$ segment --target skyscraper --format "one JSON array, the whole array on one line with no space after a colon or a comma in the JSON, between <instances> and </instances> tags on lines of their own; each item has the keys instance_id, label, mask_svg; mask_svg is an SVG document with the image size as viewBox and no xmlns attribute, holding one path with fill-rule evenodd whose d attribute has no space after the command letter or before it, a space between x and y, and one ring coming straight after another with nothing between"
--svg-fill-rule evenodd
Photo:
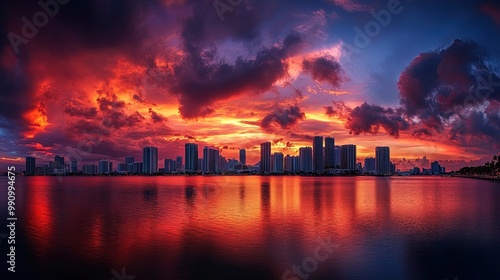
<instances>
[{"instance_id":1,"label":"skyscraper","mask_svg":"<svg viewBox=\"0 0 500 280\"><path fill-rule=\"evenodd\" d=\"M278 152L273 154L273 169L272 171L276 173L283 173L284 169L284 157L283 153L280 153Z\"/></svg>"},{"instance_id":2,"label":"skyscraper","mask_svg":"<svg viewBox=\"0 0 500 280\"><path fill-rule=\"evenodd\" d=\"M340 168L340 146L334 146L334 156L335 168Z\"/></svg>"},{"instance_id":3,"label":"skyscraper","mask_svg":"<svg viewBox=\"0 0 500 280\"><path fill-rule=\"evenodd\" d=\"M284 170L288 172L294 172L292 173L299 172L300 172L300 167L299 169L300 163L300 157L298 156L293 156L287 155L284 160Z\"/></svg>"},{"instance_id":4,"label":"skyscraper","mask_svg":"<svg viewBox=\"0 0 500 280\"><path fill-rule=\"evenodd\" d=\"M186 143L185 146L185 172L190 173L194 173L198 171L198 145L193 143Z\"/></svg>"},{"instance_id":5,"label":"skyscraper","mask_svg":"<svg viewBox=\"0 0 500 280\"><path fill-rule=\"evenodd\" d=\"M334 138L330 137L326 137L325 140L325 168L327 169L331 169L335 168L335 142Z\"/></svg>"},{"instance_id":6,"label":"skyscraper","mask_svg":"<svg viewBox=\"0 0 500 280\"><path fill-rule=\"evenodd\" d=\"M310 173L313 172L313 149L310 147L303 147L299 149L300 168L300 172Z\"/></svg>"},{"instance_id":7,"label":"skyscraper","mask_svg":"<svg viewBox=\"0 0 500 280\"><path fill-rule=\"evenodd\" d=\"M35 175L36 163L36 158L34 157L26 157L26 167L25 174L28 175Z\"/></svg>"},{"instance_id":8,"label":"skyscraper","mask_svg":"<svg viewBox=\"0 0 500 280\"><path fill-rule=\"evenodd\" d=\"M293 172L293 156L287 155L286 155L284 159L284 171L289 172Z\"/></svg>"},{"instance_id":9,"label":"skyscraper","mask_svg":"<svg viewBox=\"0 0 500 280\"><path fill-rule=\"evenodd\" d=\"M375 165L376 173L382 175L391 173L390 156L390 148L388 147L376 147L375 152L376 156L375 158L376 162Z\"/></svg>"},{"instance_id":10,"label":"skyscraper","mask_svg":"<svg viewBox=\"0 0 500 280\"><path fill-rule=\"evenodd\" d=\"M143 150L143 174L153 174L158 173L158 148L156 147L145 147Z\"/></svg>"},{"instance_id":11,"label":"skyscraper","mask_svg":"<svg viewBox=\"0 0 500 280\"><path fill-rule=\"evenodd\" d=\"M202 171L203 163L203 158L198 158L198 168L197 172L202 172L203 170Z\"/></svg>"},{"instance_id":12,"label":"skyscraper","mask_svg":"<svg viewBox=\"0 0 500 280\"><path fill-rule=\"evenodd\" d=\"M78 162L76 160L72 160L71 163L71 173L75 174L78 173Z\"/></svg>"},{"instance_id":13,"label":"skyscraper","mask_svg":"<svg viewBox=\"0 0 500 280\"><path fill-rule=\"evenodd\" d=\"M376 166L376 162L375 158L371 157L367 158L365 158L364 165L364 171L368 173L374 173L376 169L375 166Z\"/></svg>"},{"instance_id":14,"label":"skyscraper","mask_svg":"<svg viewBox=\"0 0 500 280\"><path fill-rule=\"evenodd\" d=\"M323 155L323 137L321 136L315 136L313 139L313 168L314 172L321 172L324 170Z\"/></svg>"},{"instance_id":15,"label":"skyscraper","mask_svg":"<svg viewBox=\"0 0 500 280\"><path fill-rule=\"evenodd\" d=\"M208 147L204 147L203 154L203 162L202 166L203 168L202 172L205 173L211 174L215 174L219 173L219 150L214 148Z\"/></svg>"},{"instance_id":16,"label":"skyscraper","mask_svg":"<svg viewBox=\"0 0 500 280\"><path fill-rule=\"evenodd\" d=\"M164 172L168 174L168 173L172 173L176 171L176 166L177 164L175 160L171 159L165 159L164 162Z\"/></svg>"},{"instance_id":17,"label":"skyscraper","mask_svg":"<svg viewBox=\"0 0 500 280\"><path fill-rule=\"evenodd\" d=\"M97 173L97 166L94 164L85 164L82 166L82 170L83 174L88 175L96 175Z\"/></svg>"},{"instance_id":18,"label":"skyscraper","mask_svg":"<svg viewBox=\"0 0 500 280\"><path fill-rule=\"evenodd\" d=\"M132 173L135 174L142 174L143 172L143 163L141 162L134 162L133 165Z\"/></svg>"},{"instance_id":19,"label":"skyscraper","mask_svg":"<svg viewBox=\"0 0 500 280\"><path fill-rule=\"evenodd\" d=\"M180 172L180 170L181 172L183 168L182 164L183 166L182 156L177 156L176 159L176 171Z\"/></svg>"},{"instance_id":20,"label":"skyscraper","mask_svg":"<svg viewBox=\"0 0 500 280\"><path fill-rule=\"evenodd\" d=\"M131 163L134 163L134 157L130 156L126 156L125 158L125 162L127 165Z\"/></svg>"},{"instance_id":21,"label":"skyscraper","mask_svg":"<svg viewBox=\"0 0 500 280\"><path fill-rule=\"evenodd\" d=\"M246 150L244 149L240 149L239 152L239 159L240 163L245 165L246 163Z\"/></svg>"},{"instance_id":22,"label":"skyscraper","mask_svg":"<svg viewBox=\"0 0 500 280\"><path fill-rule=\"evenodd\" d=\"M107 160L102 160L98 162L98 168L97 173L100 174L109 174L112 170L112 165L111 161Z\"/></svg>"},{"instance_id":23,"label":"skyscraper","mask_svg":"<svg viewBox=\"0 0 500 280\"><path fill-rule=\"evenodd\" d=\"M123 173L127 172L127 164L125 163L118 163L117 170L118 173Z\"/></svg>"},{"instance_id":24,"label":"skyscraper","mask_svg":"<svg viewBox=\"0 0 500 280\"><path fill-rule=\"evenodd\" d=\"M64 157L57 155L55 157L54 163L55 162L57 170L58 169L64 169L64 161L65 161Z\"/></svg>"},{"instance_id":25,"label":"skyscraper","mask_svg":"<svg viewBox=\"0 0 500 280\"><path fill-rule=\"evenodd\" d=\"M271 143L269 142L264 142L266 143L262 143L260 149L261 154L260 161L260 171L263 172L271 172Z\"/></svg>"},{"instance_id":26,"label":"skyscraper","mask_svg":"<svg viewBox=\"0 0 500 280\"><path fill-rule=\"evenodd\" d=\"M343 169L355 171L357 162L356 161L356 145L348 144L350 145L343 145L340 147L341 169Z\"/></svg>"},{"instance_id":27,"label":"skyscraper","mask_svg":"<svg viewBox=\"0 0 500 280\"><path fill-rule=\"evenodd\" d=\"M435 161L431 163L431 169L432 175L439 175L441 172L441 167L438 161Z\"/></svg>"},{"instance_id":28,"label":"skyscraper","mask_svg":"<svg viewBox=\"0 0 500 280\"><path fill-rule=\"evenodd\" d=\"M53 172L56 174L65 174L65 158L62 156L60 156L56 155L55 158L54 163L54 167Z\"/></svg>"}]
</instances>

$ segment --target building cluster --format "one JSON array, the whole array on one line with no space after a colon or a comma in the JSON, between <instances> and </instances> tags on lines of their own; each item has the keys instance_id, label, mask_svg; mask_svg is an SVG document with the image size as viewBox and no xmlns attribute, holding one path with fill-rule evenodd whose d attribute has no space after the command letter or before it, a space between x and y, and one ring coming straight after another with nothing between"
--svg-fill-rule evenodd
<instances>
[{"instance_id":1,"label":"building cluster","mask_svg":"<svg viewBox=\"0 0 500 280\"><path fill-rule=\"evenodd\" d=\"M447 173L445 167L441 166L438 161L435 161L431 163L431 167L430 169L426 168L421 169L417 167L415 167L411 170L402 175L438 175Z\"/></svg>"},{"instance_id":2,"label":"building cluster","mask_svg":"<svg viewBox=\"0 0 500 280\"><path fill-rule=\"evenodd\" d=\"M69 164L65 163L64 157L57 155L54 161L50 161L47 165L36 166L36 157L26 157L26 175L67 175L71 174L90 175L104 175L112 173L142 175L183 173L192 174L200 173L207 174L217 174L234 171L256 171L254 167L246 165L246 150L242 148L239 152L239 160L235 159L227 159L220 154L219 149L211 147L203 147L203 158L198 158L198 144L188 143L185 146L184 163L182 156L178 156L174 159L165 159L163 168L159 168L158 147L145 147L143 150L142 162L136 162L134 157L130 156L125 156L125 161L117 164L115 171L112 161L104 159L94 164L83 164L80 169L77 161L73 161Z\"/></svg>"},{"instance_id":3,"label":"building cluster","mask_svg":"<svg viewBox=\"0 0 500 280\"><path fill-rule=\"evenodd\" d=\"M115 171L112 161L104 159L95 164L83 164L80 170L78 162L73 160L68 164L62 156L56 155L54 161L50 161L48 165L36 166L36 157L26 157L26 175L63 175L72 174L89 175L122 174L148 175L159 174L213 174L236 173L285 174L356 174L379 175L391 175L396 173L395 165L390 161L390 147L375 147L375 157L364 158L364 164L357 162L356 145L351 144L336 146L334 138L318 136L312 138L312 146L301 147L297 156L291 155L285 155L281 152L272 152L272 145L270 141L260 144L260 161L255 165L247 165L245 149L239 149L239 159L227 159L221 155L218 148L205 146L199 159L199 146L194 143L185 143L184 162L182 156L163 160L163 168L159 168L158 147L147 147L143 148L142 162L136 162L134 157L126 156L123 162L118 163ZM433 162L430 169L424 169L422 172L416 167L403 175L433 174L437 175L445 172L444 167L440 166L438 162Z\"/></svg>"},{"instance_id":4,"label":"building cluster","mask_svg":"<svg viewBox=\"0 0 500 280\"><path fill-rule=\"evenodd\" d=\"M356 149L356 145L350 144L338 146L335 145L335 139L330 137L315 136L312 141L312 147L300 147L298 156L285 155L280 152L271 153L271 142L266 142L261 144L260 152L261 152L259 168L261 173L294 173L317 174L327 174L364 173L378 175L389 175L395 173L395 166L390 160L390 147L377 147L375 151L375 158L366 158L364 168L361 162L357 162Z\"/></svg>"}]
</instances>

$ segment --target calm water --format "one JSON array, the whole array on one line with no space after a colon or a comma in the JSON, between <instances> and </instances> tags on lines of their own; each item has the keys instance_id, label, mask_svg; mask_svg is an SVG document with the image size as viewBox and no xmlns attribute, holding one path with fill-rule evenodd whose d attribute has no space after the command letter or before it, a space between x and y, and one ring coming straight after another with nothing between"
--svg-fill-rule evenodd
<instances>
[{"instance_id":1,"label":"calm water","mask_svg":"<svg viewBox=\"0 0 500 280\"><path fill-rule=\"evenodd\" d=\"M294 265L309 279L500 279L500 184L486 181L456 178L422 177L391 178L355 177L318 178L306 177L65 177L61 183L54 177L17 177L17 242L16 277L5 273L7 266L2 260L2 279L101 279L132 280L122 276L122 269L136 280L179 279L282 279L288 269L288 279L301 279L291 271ZM6 197L2 194L0 201L2 224L6 217ZM3 261L7 251L6 242L1 242ZM4 190L7 178L2 176L0 183ZM318 247L321 241L330 245Z\"/></svg>"}]
</instances>

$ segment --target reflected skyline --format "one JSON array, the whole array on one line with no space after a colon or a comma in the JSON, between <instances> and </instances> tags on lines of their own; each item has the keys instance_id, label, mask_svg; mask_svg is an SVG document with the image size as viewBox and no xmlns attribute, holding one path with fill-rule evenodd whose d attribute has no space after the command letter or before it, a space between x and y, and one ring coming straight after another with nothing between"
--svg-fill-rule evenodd
<instances>
[{"instance_id":1,"label":"reflected skyline","mask_svg":"<svg viewBox=\"0 0 500 280\"><path fill-rule=\"evenodd\" d=\"M292 265L311 254L317 237L329 235L339 245L333 257L325 262L314 277L363 278L371 273L382 272L372 266L382 260L395 269L386 279L395 279L415 275L408 266L421 265L421 249L412 249L413 243L441 244L443 236L454 236L466 246L475 242L486 242L492 248L500 248L497 237L500 233L496 203L500 195L497 184L465 179L451 178L403 178L335 177L331 178L297 177L179 177L160 179L90 177L83 181L70 177L61 184L55 177L25 177L21 179L26 187L19 193L19 205L23 205L21 220L25 221L19 229L19 237L23 242L20 262L34 265L46 273L51 269L63 275L73 268L85 275L105 273L100 269L126 266L131 275L139 275L143 279L157 279L148 277L186 275L187 279L194 279L205 273L217 278L225 271L248 272L246 276L277 277ZM464 255L462 260L455 261L471 271L479 267L465 262L475 262ZM60 262L68 263L67 259L77 261L68 265L68 271L55 269ZM87 263L93 268L85 272L78 263ZM495 260L500 259L499 255L488 249L489 256ZM157 265L158 261L169 263L164 266ZM442 273L439 267L430 269ZM498 272L492 267L487 272Z\"/></svg>"}]
</instances>

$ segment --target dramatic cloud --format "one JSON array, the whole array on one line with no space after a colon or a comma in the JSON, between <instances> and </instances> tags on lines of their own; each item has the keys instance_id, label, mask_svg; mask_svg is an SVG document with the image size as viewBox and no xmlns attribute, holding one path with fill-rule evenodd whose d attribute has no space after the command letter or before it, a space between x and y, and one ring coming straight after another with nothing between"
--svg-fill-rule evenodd
<instances>
[{"instance_id":1,"label":"dramatic cloud","mask_svg":"<svg viewBox=\"0 0 500 280\"><path fill-rule=\"evenodd\" d=\"M191 37L186 34L184 36L187 54L181 64L175 67L175 85L174 90L179 96L179 111L184 118L193 118L204 117L215 111L211 106L216 102L243 94L260 94L270 89L275 82L287 75L287 66L284 61L290 54L301 42L301 38L295 34L291 34L286 37L281 45L268 48L263 48L256 54L255 58L247 59L238 56L234 65L216 60L217 54L216 50L204 50L193 42L188 41Z\"/></svg>"},{"instance_id":2,"label":"dramatic cloud","mask_svg":"<svg viewBox=\"0 0 500 280\"><path fill-rule=\"evenodd\" d=\"M409 129L410 123L402 117L401 109L384 108L379 106L364 103L360 106L358 106L353 109L346 107L344 103L338 102L331 106L326 107L326 114L332 117L337 117L344 120L346 128L349 129L350 133L357 135L364 133L373 134L377 134L381 127L390 135L395 137L399 137L399 132Z\"/></svg>"},{"instance_id":3,"label":"dramatic cloud","mask_svg":"<svg viewBox=\"0 0 500 280\"><path fill-rule=\"evenodd\" d=\"M500 77L490 68L488 57L484 50L474 42L462 40L455 40L450 46L430 52L423 53L416 57L404 71L399 78L398 85L400 92L400 107L392 108L385 108L375 105L363 104L354 108L348 108L342 103L336 103L332 106L326 107L326 115L334 116L346 121L346 126L352 134L368 133L373 134L378 133L381 126L390 136L398 137L401 131L411 131L411 136L424 138L436 135L439 138L444 137L459 146L476 146L480 143L487 149L494 147L498 148L500 144L497 140L500 135L500 110L498 110L500 102Z\"/></svg>"},{"instance_id":4,"label":"dramatic cloud","mask_svg":"<svg viewBox=\"0 0 500 280\"><path fill-rule=\"evenodd\" d=\"M339 87L342 79L341 75L342 75L341 65L339 63L335 58L331 57L321 57L313 59L303 61L303 67L304 71L310 73L314 80L321 82L326 82L330 83L334 88Z\"/></svg>"},{"instance_id":5,"label":"dramatic cloud","mask_svg":"<svg viewBox=\"0 0 500 280\"><path fill-rule=\"evenodd\" d=\"M500 79L496 73L490 69L487 53L473 41L455 40L449 47L431 52L421 54L411 62L401 75L398 84L400 91L401 102L405 115L415 120L422 128L439 133L446 131L450 132L449 136L451 140L465 141L465 139L457 139L458 135L467 138L479 138L487 143L487 139L493 140L500 135L500 124L495 121L498 117L498 112L485 111L486 107L490 108L500 101Z\"/></svg>"},{"instance_id":6,"label":"dramatic cloud","mask_svg":"<svg viewBox=\"0 0 500 280\"><path fill-rule=\"evenodd\" d=\"M163 122L167 120L165 117L160 114L156 112L151 108L149 108L149 112L154 123L159 123Z\"/></svg>"},{"instance_id":7,"label":"dramatic cloud","mask_svg":"<svg viewBox=\"0 0 500 280\"><path fill-rule=\"evenodd\" d=\"M64 108L64 112L71 116L83 117L84 118L88 119L92 119L96 117L98 112L97 108L93 107L90 108L78 107L70 103L68 103Z\"/></svg>"},{"instance_id":8,"label":"dramatic cloud","mask_svg":"<svg viewBox=\"0 0 500 280\"><path fill-rule=\"evenodd\" d=\"M271 132L276 131L276 129L288 130L293 127L299 123L299 121L304 120L306 117L305 113L297 106L291 106L285 109L279 108L265 116L260 122L260 126L266 131ZM281 138L278 142L282 140Z\"/></svg>"}]
</instances>

